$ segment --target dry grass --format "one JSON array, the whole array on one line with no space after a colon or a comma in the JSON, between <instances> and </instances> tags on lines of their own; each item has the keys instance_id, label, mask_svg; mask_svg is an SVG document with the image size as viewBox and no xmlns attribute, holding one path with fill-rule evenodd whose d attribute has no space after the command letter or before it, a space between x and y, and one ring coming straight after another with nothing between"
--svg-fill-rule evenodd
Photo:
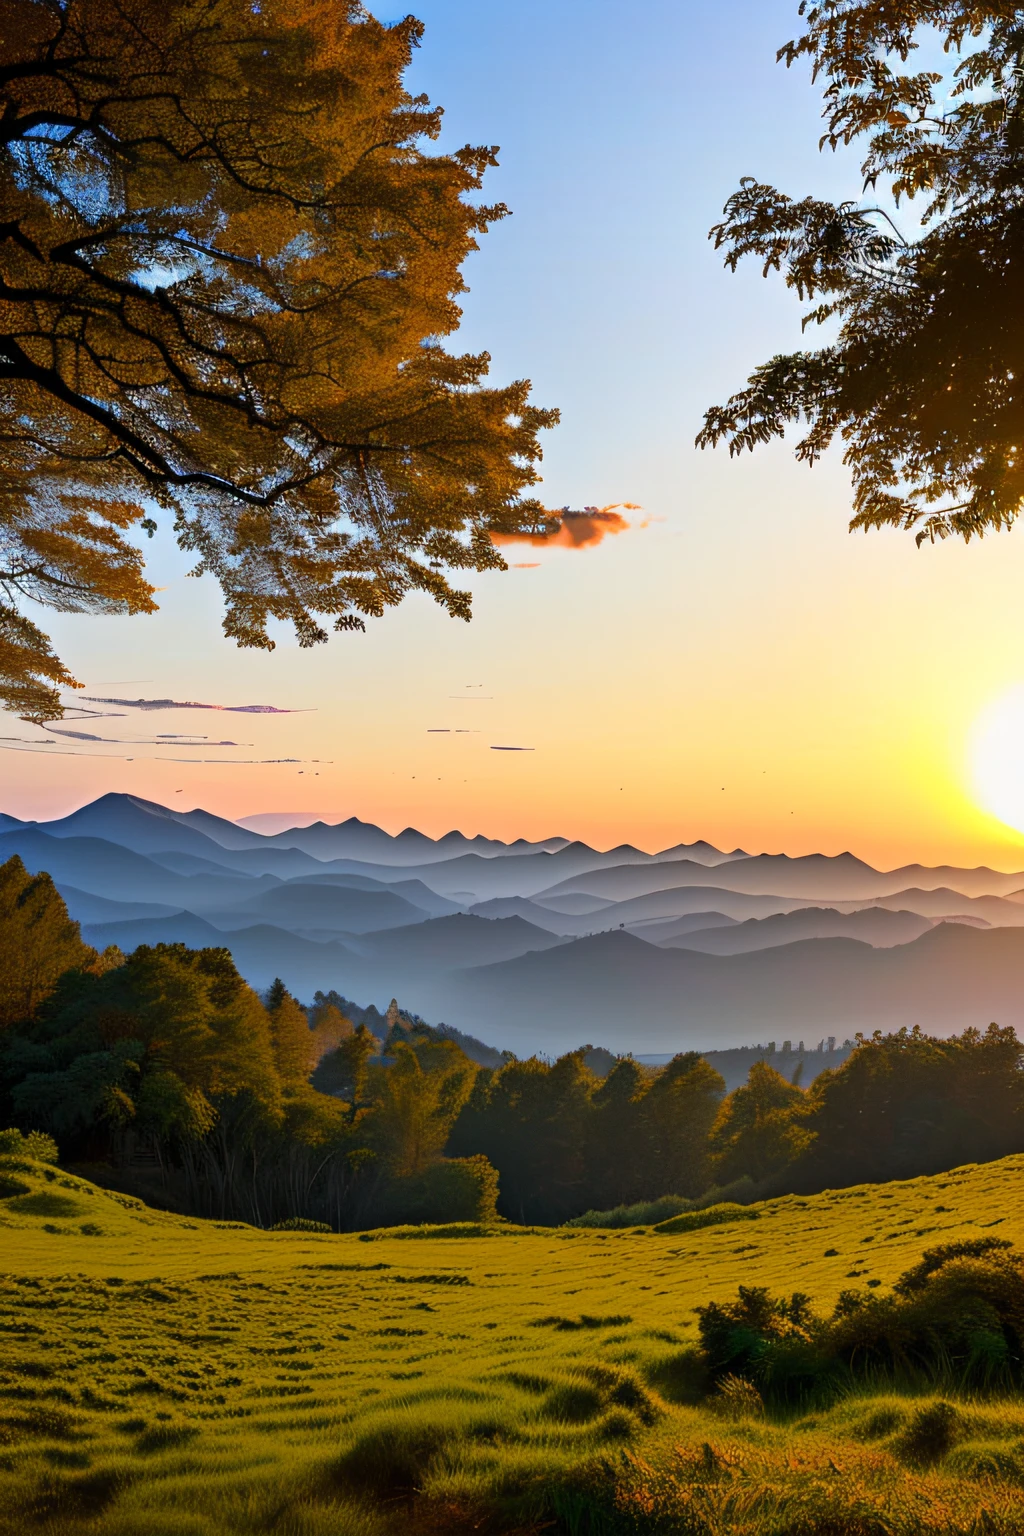
<instances>
[{"instance_id":1,"label":"dry grass","mask_svg":"<svg viewBox=\"0 0 1024 1536\"><path fill-rule=\"evenodd\" d=\"M696 1403L694 1305L734 1295L738 1283L807 1292L824 1308L846 1287L891 1281L935 1244L992 1233L1024 1245L1024 1156L927 1179L763 1203L756 1218L673 1234L636 1230L441 1229L344 1236L273 1232L167 1216L25 1159L2 1162L0 1173L17 1188L0 1200L0 1533L40 1530L50 1536L213 1536L270 1531L286 1536L378 1536L393 1530L524 1530L549 1521L570 1533L664 1530L782 1536L931 1532L1024 1532L1024 1403L968 1402L892 1394L861 1395L813 1414L773 1422L743 1390Z\"/></svg>"}]
</instances>

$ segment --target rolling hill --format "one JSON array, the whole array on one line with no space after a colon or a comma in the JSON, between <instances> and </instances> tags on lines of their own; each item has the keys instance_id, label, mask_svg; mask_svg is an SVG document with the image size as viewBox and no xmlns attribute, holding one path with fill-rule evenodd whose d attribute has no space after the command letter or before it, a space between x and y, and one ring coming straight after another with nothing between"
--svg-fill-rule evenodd
<instances>
[{"instance_id":1,"label":"rolling hill","mask_svg":"<svg viewBox=\"0 0 1024 1536\"><path fill-rule=\"evenodd\" d=\"M111 794L53 822L31 824L0 817L0 860L17 852L31 871L50 871L92 942L126 947L165 940L230 947L244 976L261 988L278 975L302 998L321 988L384 1008L392 995L424 1017L486 1035L499 1046L552 1051L589 1039L610 1049L648 1052L801 1033L814 1037L917 1022L940 1033L993 1019L1013 1023L1024 1006L1024 874L913 865L882 872L849 854L797 857L725 852L699 840L648 854L628 844L604 851L561 838L506 843L452 832L434 840L410 828L395 835L356 819L264 835L198 809L179 812L130 795ZM968 932L966 924L993 924L992 931Z\"/></svg>"},{"instance_id":2,"label":"rolling hill","mask_svg":"<svg viewBox=\"0 0 1024 1536\"><path fill-rule=\"evenodd\" d=\"M228 947L242 976L256 989L264 990L278 977L286 978L293 991L309 1003L315 990L353 989L364 984L368 978L357 957L340 942L317 942L268 924L256 924L228 933L190 912L180 912L169 918L82 925L82 938L100 950L113 943L127 953L141 944L182 942L192 948Z\"/></svg>"},{"instance_id":3,"label":"rolling hill","mask_svg":"<svg viewBox=\"0 0 1024 1536\"><path fill-rule=\"evenodd\" d=\"M157 902L181 908L208 910L238 902L257 893L262 884L270 885L279 883L269 874L257 880L241 875L205 873L191 876L178 875L143 855L100 838L68 836L60 839L30 827L0 834L0 861L19 854L29 872L47 871L58 884L67 883L83 891L121 901Z\"/></svg>"},{"instance_id":4,"label":"rolling hill","mask_svg":"<svg viewBox=\"0 0 1024 1536\"><path fill-rule=\"evenodd\" d=\"M382 932L364 934L359 945L359 953L393 964L408 973L411 966L419 970L454 969L485 965L552 948L568 941L514 916L492 919L470 914L457 914L404 927L392 927Z\"/></svg>"},{"instance_id":5,"label":"rolling hill","mask_svg":"<svg viewBox=\"0 0 1024 1536\"><path fill-rule=\"evenodd\" d=\"M570 1048L582 1037L613 1050L641 1052L745 1043L770 1035L819 1037L919 1025L930 1032L946 1034L995 1021L1020 1028L1024 1023L1024 933L1018 929L983 930L943 923L909 944L880 950L851 939L813 939L732 956L707 955L688 950L660 948L626 932L612 932L461 974L442 987L426 981L423 1005L462 1029L486 1019L489 1038L518 1052L540 1050L550 1053Z\"/></svg>"},{"instance_id":6,"label":"rolling hill","mask_svg":"<svg viewBox=\"0 0 1024 1536\"><path fill-rule=\"evenodd\" d=\"M933 927L932 920L911 912L872 907L848 915L831 909L815 907L727 926L716 925L706 930L696 930L659 941L665 946L688 949L716 955L733 955L807 939L847 937L879 948L911 943ZM981 919L969 919L977 926L989 926Z\"/></svg>"},{"instance_id":7,"label":"rolling hill","mask_svg":"<svg viewBox=\"0 0 1024 1536\"><path fill-rule=\"evenodd\" d=\"M1024 1159L1018 1156L911 1181L767 1201L746 1210L744 1224L712 1223L688 1232L518 1228L510 1224L382 1229L369 1234L265 1231L245 1223L183 1216L26 1159L4 1162L4 1370L0 1379L0 1411L8 1438L0 1533L88 1530L94 1536L464 1536L554 1530L736 1531L736 1507L771 1512L761 1531L934 1536L955 1531L1019 1532L1022 1463L1020 1398L926 1394L887 1382L788 1413L725 1417L694 1397L686 1368L698 1305L734 1300L738 1280L778 1296L798 1284L819 1313L850 1287L851 1258L880 1298L937 1243L962 1243L994 1230L1013 1244L1024 1242ZM951 1455L908 1468L900 1439L926 1413L957 1430ZM625 1522L607 1500L580 1525L565 1519L565 1489L603 1488L620 1478ZM472 1503L454 1501L451 1488L472 1489Z\"/></svg>"},{"instance_id":8,"label":"rolling hill","mask_svg":"<svg viewBox=\"0 0 1024 1536\"><path fill-rule=\"evenodd\" d=\"M614 867L596 868L569 875L540 892L531 893L544 899L564 893L598 896L618 901L672 886L699 884L747 894L772 894L824 901L860 899L892 894L914 884L926 890L948 885L967 895L1005 895L1020 887L1024 879L1021 873L1004 873L985 868L967 870L944 866L931 869L913 864L890 871L879 871L846 852L835 857L816 854L798 857L764 854L735 860L712 869L687 859L639 866L624 863Z\"/></svg>"},{"instance_id":9,"label":"rolling hill","mask_svg":"<svg viewBox=\"0 0 1024 1536\"><path fill-rule=\"evenodd\" d=\"M231 910L218 914L218 923L222 926L240 926L261 919L285 928L318 929L359 933L423 922L427 914L397 893L385 889L357 890L333 885L290 882L260 892Z\"/></svg>"}]
</instances>

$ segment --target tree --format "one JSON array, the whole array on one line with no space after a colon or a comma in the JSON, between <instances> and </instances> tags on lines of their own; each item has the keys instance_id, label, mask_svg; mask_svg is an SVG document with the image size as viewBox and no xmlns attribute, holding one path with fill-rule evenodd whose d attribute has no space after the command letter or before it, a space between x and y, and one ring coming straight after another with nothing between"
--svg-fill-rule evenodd
<instances>
[{"instance_id":1,"label":"tree","mask_svg":"<svg viewBox=\"0 0 1024 1536\"><path fill-rule=\"evenodd\" d=\"M598 1082L584 1064L585 1047L561 1057L552 1065L535 1058L510 1062L498 1070L481 1070L473 1091L455 1125L447 1149L448 1156L460 1158L482 1153L499 1172L500 1188L499 1208L503 1215L520 1222L558 1223L581 1212L587 1205L586 1164L591 1096Z\"/></svg>"},{"instance_id":2,"label":"tree","mask_svg":"<svg viewBox=\"0 0 1024 1536\"><path fill-rule=\"evenodd\" d=\"M0 1028L31 1018L44 998L52 992L60 976L68 970L94 970L100 962L96 951L82 941L78 923L70 920L63 900L47 873L30 876L16 854L0 866Z\"/></svg>"},{"instance_id":3,"label":"tree","mask_svg":"<svg viewBox=\"0 0 1024 1536\"><path fill-rule=\"evenodd\" d=\"M716 1119L725 1089L724 1079L698 1052L678 1053L654 1080L644 1102L643 1112L648 1168L645 1193L651 1196L670 1194L697 1196L706 1188L708 1180L708 1138Z\"/></svg>"},{"instance_id":4,"label":"tree","mask_svg":"<svg viewBox=\"0 0 1024 1536\"><path fill-rule=\"evenodd\" d=\"M275 1066L269 1019L261 1003L237 973L228 950L189 950L181 943L139 947L119 967L102 974L67 973L33 1021L5 1046L3 1068L15 1113L31 1125L54 1130L59 1137L87 1132L98 1126L109 1130L130 1126L165 1141L174 1138L198 1143L214 1133L217 1153L226 1167L250 1146L255 1131L279 1120L281 1081Z\"/></svg>"},{"instance_id":5,"label":"tree","mask_svg":"<svg viewBox=\"0 0 1024 1536\"><path fill-rule=\"evenodd\" d=\"M857 1048L841 1068L822 1073L808 1090L806 1128L815 1136L811 1151L792 1172L792 1181L799 1189L917 1177L971 1162L992 1160L1024 1149L1024 1048L1012 1028L991 1025L983 1032L972 1028L945 1040L929 1036L918 1028L858 1039Z\"/></svg>"},{"instance_id":6,"label":"tree","mask_svg":"<svg viewBox=\"0 0 1024 1536\"><path fill-rule=\"evenodd\" d=\"M641 1067L629 1056L618 1060L594 1092L590 1101L592 1113L586 1117L586 1157L587 1203L598 1208L608 1208L637 1201L647 1193L652 1171L646 1145L644 1115L650 1084Z\"/></svg>"},{"instance_id":7,"label":"tree","mask_svg":"<svg viewBox=\"0 0 1024 1536\"><path fill-rule=\"evenodd\" d=\"M337 1049L343 1041L355 1033L351 1019L344 1015L334 1003L323 1000L323 994L316 994L320 1001L316 1001L309 1014L309 1020L313 1035L317 1062L321 1061L327 1054Z\"/></svg>"},{"instance_id":8,"label":"tree","mask_svg":"<svg viewBox=\"0 0 1024 1536\"><path fill-rule=\"evenodd\" d=\"M778 52L788 66L805 57L824 84L824 143L834 148L867 137L864 189L885 189L897 200L924 199L917 232L904 232L884 208L788 196L747 176L725 206L725 218L711 232L731 269L748 253L778 272L810 307L803 324L839 323L834 341L818 350L776 356L757 369L726 405L709 410L697 441L703 447L726 440L733 455L782 435L791 424L807 425L795 455L812 465L835 439L843 441L854 490L852 528L891 526L916 530L917 541L976 536L1012 525L1024 499L1024 406L1020 317L1024 300L1024 16L1009 0L823 0L812 6L803 1L808 30ZM934 52L936 32L952 65L945 73L906 67L926 35Z\"/></svg>"},{"instance_id":9,"label":"tree","mask_svg":"<svg viewBox=\"0 0 1024 1536\"><path fill-rule=\"evenodd\" d=\"M320 1092L348 1100L349 1104L349 1120L354 1122L361 1110L367 1107L366 1099L370 1060L378 1052L379 1042L364 1023L360 1023L355 1030L343 1036L336 1048L325 1053L316 1067L313 1079L314 1087Z\"/></svg>"},{"instance_id":10,"label":"tree","mask_svg":"<svg viewBox=\"0 0 1024 1536\"><path fill-rule=\"evenodd\" d=\"M134 0L1 0L0 91L4 156L0 163L0 492L0 700L39 720L60 715L57 687L72 681L41 632L17 610L23 596L66 611L138 613L154 608L132 533L168 515L180 545L220 581L226 600L225 632L240 645L270 648L269 619L290 620L303 646L327 639L321 619L350 630L418 587L459 617L469 617L469 595L451 586L444 572L505 567L490 534L557 526L527 491L537 481L538 431L558 418L530 403L528 382L486 388L487 355L452 355L440 344L459 324L460 267L482 231L507 210L472 201L495 154L486 147L429 155L422 145L440 133L440 110L403 89L402 76L423 29L412 17L386 27L352 0Z\"/></svg>"},{"instance_id":11,"label":"tree","mask_svg":"<svg viewBox=\"0 0 1024 1536\"><path fill-rule=\"evenodd\" d=\"M745 1176L759 1182L779 1173L810 1147L814 1138L802 1124L802 1115L806 1108L805 1095L762 1060L751 1067L746 1085L735 1090L724 1100L710 1135L711 1170L720 1182L727 1183Z\"/></svg>"},{"instance_id":12,"label":"tree","mask_svg":"<svg viewBox=\"0 0 1024 1536\"><path fill-rule=\"evenodd\" d=\"M389 1063L369 1069L369 1098L374 1112L368 1123L371 1143L390 1173L398 1178L416 1175L440 1159L453 1126L472 1089L476 1068L453 1042L420 1039L410 1042L400 1040L389 1047Z\"/></svg>"},{"instance_id":13,"label":"tree","mask_svg":"<svg viewBox=\"0 0 1024 1536\"><path fill-rule=\"evenodd\" d=\"M269 1017L271 1043L275 1066L283 1085L293 1087L306 1084L319 1056L318 1045L310 1028L306 1014L278 977L269 990L266 1006Z\"/></svg>"}]
</instances>

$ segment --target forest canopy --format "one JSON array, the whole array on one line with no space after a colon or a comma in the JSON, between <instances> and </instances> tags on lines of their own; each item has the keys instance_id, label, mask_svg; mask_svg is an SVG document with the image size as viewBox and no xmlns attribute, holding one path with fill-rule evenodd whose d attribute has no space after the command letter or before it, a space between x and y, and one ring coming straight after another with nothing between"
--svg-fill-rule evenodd
<instances>
[{"instance_id":1,"label":"forest canopy","mask_svg":"<svg viewBox=\"0 0 1024 1536\"><path fill-rule=\"evenodd\" d=\"M392 1004L385 1014L324 993L304 1008L279 979L262 998L245 983L226 949L162 944L100 955L83 943L48 875L32 876L13 858L0 871L0 1124L55 1138L63 1158L161 1205L268 1226L284 1221L315 1221L338 1231L419 1221L494 1221L630 1225L669 1218L696 1205L912 1177L1024 1150L1024 1049L1012 1029L996 1026L939 1040L918 1029L862 1038L840 1067L823 1071L805 1092L761 1059L733 1092L699 1052L680 1052L661 1070L584 1046L553 1061L488 1052L495 1065L482 1066L466 1053L480 1043L428 1025Z\"/></svg>"},{"instance_id":2,"label":"forest canopy","mask_svg":"<svg viewBox=\"0 0 1024 1536\"><path fill-rule=\"evenodd\" d=\"M861 168L865 199L834 203L809 196L797 199L747 175L710 233L731 269L751 255L807 303L803 326L829 325L833 338L821 348L776 356L761 364L727 404L709 409L697 441L703 447L726 441L734 455L801 427L796 458L813 465L833 442L841 442L853 482L853 528L893 527L914 531L917 541L977 536L1013 525L1024 498L1024 342L1019 321L1024 295L1024 17L1008 0L826 0L803 2L806 31L778 51L787 67L806 61L823 88L824 147L866 144Z\"/></svg>"},{"instance_id":3,"label":"forest canopy","mask_svg":"<svg viewBox=\"0 0 1024 1536\"><path fill-rule=\"evenodd\" d=\"M442 112L403 86L403 75L423 28L412 18L384 26L353 0L135 0L0 0L0 703L31 719L55 719L72 676L22 606L26 598L64 612L143 613L155 607L137 539L166 518L182 548L219 581L226 601L225 633L240 645L270 648L269 620L289 621L305 647L380 614L414 588L427 592L454 616L469 617L469 595L449 582L449 573L504 566L490 535L558 526L530 492L537 479L538 432L558 417L530 403L528 381L487 386L488 355L456 355L442 344L460 323L461 266L483 230L508 211L477 196L496 151L485 146L431 154Z\"/></svg>"}]
</instances>

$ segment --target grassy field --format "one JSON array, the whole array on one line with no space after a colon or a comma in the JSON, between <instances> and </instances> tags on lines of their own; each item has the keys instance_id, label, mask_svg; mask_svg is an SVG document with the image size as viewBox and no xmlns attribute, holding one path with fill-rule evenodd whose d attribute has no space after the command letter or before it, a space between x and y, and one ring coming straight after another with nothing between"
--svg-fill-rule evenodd
<instances>
[{"instance_id":1,"label":"grassy field","mask_svg":"<svg viewBox=\"0 0 1024 1536\"><path fill-rule=\"evenodd\" d=\"M695 1305L734 1296L738 1283L809 1292L823 1306L849 1286L887 1286L931 1245L994 1234L1024 1246L1024 1156L911 1182L769 1201L726 1223L687 1232L412 1228L349 1237L269 1232L163 1214L43 1165L10 1158L0 1168L0 1532L102 1532L104 1536L205 1536L266 1531L288 1536L381 1536L390 1531L666 1531L798 1536L933 1532L1024 1532L1024 1401L940 1401L880 1387L814 1412L769 1419L741 1398L693 1405Z\"/></svg>"}]
</instances>

